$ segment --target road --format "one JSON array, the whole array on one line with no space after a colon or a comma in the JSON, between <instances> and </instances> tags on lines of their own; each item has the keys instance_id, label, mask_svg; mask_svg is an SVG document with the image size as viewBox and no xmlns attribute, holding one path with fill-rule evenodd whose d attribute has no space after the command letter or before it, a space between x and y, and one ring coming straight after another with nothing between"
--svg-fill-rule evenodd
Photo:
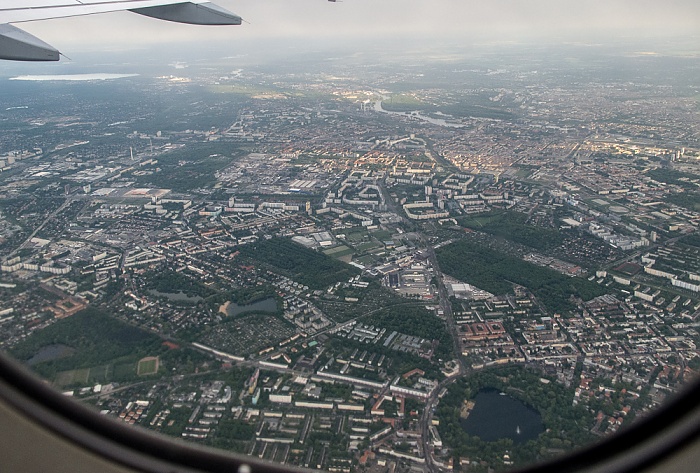
<instances>
[{"instance_id":1,"label":"road","mask_svg":"<svg viewBox=\"0 0 700 473\"><path fill-rule=\"evenodd\" d=\"M452 338L454 351L458 362L459 370L457 373L441 381L426 402L420 422L421 440L422 447L426 462L426 466L431 473L436 473L440 471L438 467L435 463L429 445L430 438L429 433L429 428L432 423L433 410L437 405L439 393L447 386L463 375L467 373L467 368L462 359L459 337L452 310L452 305L449 299L449 295L440 269L434 249L430 244L426 242L426 250L428 258L435 272L438 283L438 291L439 305L443 312L446 326L449 331Z\"/></svg>"},{"instance_id":2,"label":"road","mask_svg":"<svg viewBox=\"0 0 700 473\"><path fill-rule=\"evenodd\" d=\"M428 470L432 473L437 473L441 470L435 463L429 444L430 440L429 427L432 423L433 415L433 411L439 400L438 396L445 387L458 379L464 373L461 371L441 381L431 395L426 401L425 406L420 421L421 441L421 445Z\"/></svg>"},{"instance_id":3,"label":"road","mask_svg":"<svg viewBox=\"0 0 700 473\"><path fill-rule=\"evenodd\" d=\"M432 423L433 410L437 404L439 393L447 386L463 375L467 373L467 368L462 359L459 337L453 314L452 307L435 251L435 247L428 241L422 233L415 233L418 238L435 273L438 284L438 301L444 316L445 324L451 335L455 357L458 362L459 369L457 373L441 381L426 401L420 421L421 445L426 462L425 464L429 472L436 473L440 471L433 458L429 444L430 438L429 427ZM385 187L380 187L385 196L388 209L401 216L404 221L408 221L391 197Z\"/></svg>"},{"instance_id":4,"label":"road","mask_svg":"<svg viewBox=\"0 0 700 473\"><path fill-rule=\"evenodd\" d=\"M457 327L454 321L452 306L447 289L444 283L444 279L433 247L428 243L425 250L432 267L435 272L438 285L438 296L440 308L443 312L446 326L450 332L452 339L454 352L459 364L460 372L466 372L460 355L461 353L459 338Z\"/></svg>"}]
</instances>

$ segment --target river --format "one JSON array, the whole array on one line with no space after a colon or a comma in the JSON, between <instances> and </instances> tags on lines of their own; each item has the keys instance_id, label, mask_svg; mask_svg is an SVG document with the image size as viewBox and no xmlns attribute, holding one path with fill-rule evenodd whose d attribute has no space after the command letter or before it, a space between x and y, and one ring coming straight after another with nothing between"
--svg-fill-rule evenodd
<instances>
[{"instance_id":1,"label":"river","mask_svg":"<svg viewBox=\"0 0 700 473\"><path fill-rule=\"evenodd\" d=\"M421 114L417 111L407 112L400 112L390 111L383 109L382 104L382 100L374 102L374 110L378 112L383 113L397 115L402 115L408 117L417 119L441 126L453 128L462 128L466 125L450 122L444 119L440 119L426 116ZM444 116L451 118L448 114Z\"/></svg>"}]
</instances>

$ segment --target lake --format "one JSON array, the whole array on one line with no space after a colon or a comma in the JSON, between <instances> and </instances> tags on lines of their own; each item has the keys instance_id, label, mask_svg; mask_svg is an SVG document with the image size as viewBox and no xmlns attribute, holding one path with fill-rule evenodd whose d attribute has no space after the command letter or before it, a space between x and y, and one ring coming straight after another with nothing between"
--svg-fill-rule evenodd
<instances>
[{"instance_id":1,"label":"lake","mask_svg":"<svg viewBox=\"0 0 700 473\"><path fill-rule=\"evenodd\" d=\"M479 392L474 400L475 405L468 417L461 422L464 430L470 435L476 436L485 441L495 441L502 438L511 438L516 445L536 438L545 430L540 414L534 409L522 402L495 389L484 389Z\"/></svg>"},{"instance_id":2,"label":"lake","mask_svg":"<svg viewBox=\"0 0 700 473\"><path fill-rule=\"evenodd\" d=\"M235 316L247 312L257 311L273 313L277 311L277 301L273 298L269 298L245 305L240 305L230 302L225 305L226 309L226 313L230 316Z\"/></svg>"},{"instance_id":3,"label":"lake","mask_svg":"<svg viewBox=\"0 0 700 473\"><path fill-rule=\"evenodd\" d=\"M122 74L100 73L91 73L87 74L77 74L55 75L24 75L10 78L9 80L28 81L84 81L107 80L125 78L138 76L140 74Z\"/></svg>"},{"instance_id":4,"label":"lake","mask_svg":"<svg viewBox=\"0 0 700 473\"><path fill-rule=\"evenodd\" d=\"M155 290L149 290L148 292L153 295L166 298L170 300L177 301L199 302L199 301L203 300L202 297L196 296L188 296L181 291L174 293L163 292Z\"/></svg>"}]
</instances>

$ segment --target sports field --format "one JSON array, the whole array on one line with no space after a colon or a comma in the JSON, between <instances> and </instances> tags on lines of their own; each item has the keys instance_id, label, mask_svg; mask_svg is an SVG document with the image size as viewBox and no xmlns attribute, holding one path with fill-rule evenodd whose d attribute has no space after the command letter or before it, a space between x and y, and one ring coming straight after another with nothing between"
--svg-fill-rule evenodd
<instances>
[{"instance_id":1,"label":"sports field","mask_svg":"<svg viewBox=\"0 0 700 473\"><path fill-rule=\"evenodd\" d=\"M140 376L145 375L156 374L158 370L159 364L159 357L147 357L142 359L138 361L137 374Z\"/></svg>"},{"instance_id":2,"label":"sports field","mask_svg":"<svg viewBox=\"0 0 700 473\"><path fill-rule=\"evenodd\" d=\"M88 382L90 372L90 368L84 368L82 369L70 370L57 373L55 382L57 386L66 386L76 384L87 384Z\"/></svg>"}]
</instances>

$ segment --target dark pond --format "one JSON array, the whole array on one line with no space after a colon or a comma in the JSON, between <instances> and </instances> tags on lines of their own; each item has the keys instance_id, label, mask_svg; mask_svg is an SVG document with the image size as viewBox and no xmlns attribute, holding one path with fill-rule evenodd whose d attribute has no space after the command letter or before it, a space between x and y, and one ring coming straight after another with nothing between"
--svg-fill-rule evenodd
<instances>
[{"instance_id":1,"label":"dark pond","mask_svg":"<svg viewBox=\"0 0 700 473\"><path fill-rule=\"evenodd\" d=\"M174 301L181 301L198 302L202 300L202 297L196 296L189 296L181 291L174 293L163 292L155 290L149 290L148 292L153 295L159 296L160 297L164 297Z\"/></svg>"},{"instance_id":2,"label":"dark pond","mask_svg":"<svg viewBox=\"0 0 700 473\"><path fill-rule=\"evenodd\" d=\"M485 441L495 441L502 438L511 438L516 445L534 439L545 430L540 414L535 410L522 402L502 393L495 389L483 389L476 395L474 407L468 417L462 421L462 426L469 435L474 435Z\"/></svg>"},{"instance_id":3,"label":"dark pond","mask_svg":"<svg viewBox=\"0 0 700 473\"><path fill-rule=\"evenodd\" d=\"M65 345L59 344L53 344L41 348L32 358L27 361L27 365L33 365L44 362L51 361L67 357L75 353L75 349Z\"/></svg>"},{"instance_id":4,"label":"dark pond","mask_svg":"<svg viewBox=\"0 0 700 473\"><path fill-rule=\"evenodd\" d=\"M246 305L239 305L232 302L228 304L227 310L227 314L231 316L235 316L246 312L257 311L267 312L274 313L277 309L277 301L273 298L270 298L262 300Z\"/></svg>"}]
</instances>

